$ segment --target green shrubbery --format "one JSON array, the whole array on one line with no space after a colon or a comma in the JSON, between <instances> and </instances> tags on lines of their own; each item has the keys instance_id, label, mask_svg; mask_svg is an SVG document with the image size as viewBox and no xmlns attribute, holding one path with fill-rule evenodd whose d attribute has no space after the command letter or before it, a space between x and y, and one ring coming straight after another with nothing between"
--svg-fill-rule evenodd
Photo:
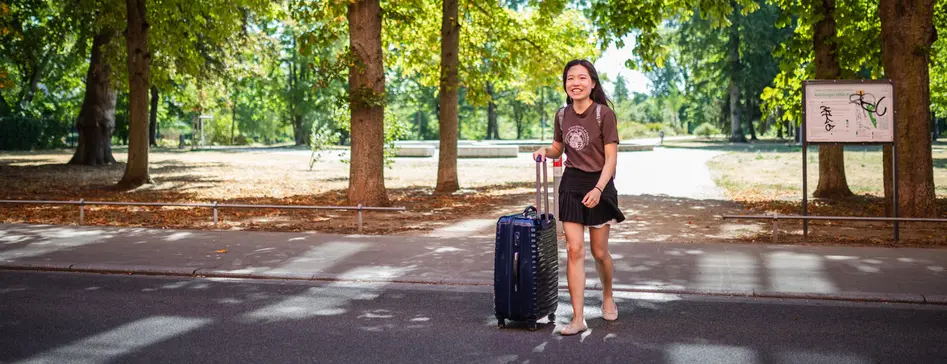
<instances>
[{"instance_id":1,"label":"green shrubbery","mask_svg":"<svg viewBox=\"0 0 947 364\"><path fill-rule=\"evenodd\" d=\"M35 118L17 115L0 116L0 150L28 150L61 147L65 146L65 140L69 133L69 128L59 121L45 118Z\"/></svg>"},{"instance_id":2,"label":"green shrubbery","mask_svg":"<svg viewBox=\"0 0 947 364\"><path fill-rule=\"evenodd\" d=\"M695 128L693 131L693 134L699 136L709 138L716 135L720 135L722 133L720 129L713 125L709 123L703 123Z\"/></svg>"}]
</instances>

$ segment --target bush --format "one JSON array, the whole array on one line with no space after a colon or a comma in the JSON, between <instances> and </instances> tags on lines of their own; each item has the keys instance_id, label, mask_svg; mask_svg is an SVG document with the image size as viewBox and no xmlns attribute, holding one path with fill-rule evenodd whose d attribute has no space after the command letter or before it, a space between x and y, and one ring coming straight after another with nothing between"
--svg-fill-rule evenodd
<instances>
[{"instance_id":1,"label":"bush","mask_svg":"<svg viewBox=\"0 0 947 364\"><path fill-rule=\"evenodd\" d=\"M619 135L620 139L625 140L639 138L647 136L650 132L645 124L638 123L634 122L621 122L618 127Z\"/></svg>"},{"instance_id":2,"label":"bush","mask_svg":"<svg viewBox=\"0 0 947 364\"><path fill-rule=\"evenodd\" d=\"M340 138L340 133L323 124L313 123L310 132L310 144L312 153L310 159L309 169L312 170L313 166L321 159L322 151L327 150L330 146L338 143Z\"/></svg>"},{"instance_id":3,"label":"bush","mask_svg":"<svg viewBox=\"0 0 947 364\"><path fill-rule=\"evenodd\" d=\"M57 141L53 140L57 134L64 134L56 124L50 120L40 119L16 115L9 115L11 116L0 117L0 150L28 150L51 146L58 146L63 144L62 140Z\"/></svg>"},{"instance_id":4,"label":"bush","mask_svg":"<svg viewBox=\"0 0 947 364\"><path fill-rule=\"evenodd\" d=\"M695 128L693 132L695 136L696 135L701 136L708 138L712 137L712 136L721 134L721 130L715 126L709 123L703 123Z\"/></svg>"}]
</instances>

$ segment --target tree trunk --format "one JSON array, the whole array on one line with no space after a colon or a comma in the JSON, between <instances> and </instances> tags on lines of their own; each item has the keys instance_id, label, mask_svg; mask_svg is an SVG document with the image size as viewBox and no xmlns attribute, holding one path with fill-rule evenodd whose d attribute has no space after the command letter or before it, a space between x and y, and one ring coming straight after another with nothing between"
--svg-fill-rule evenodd
<instances>
[{"instance_id":1,"label":"tree trunk","mask_svg":"<svg viewBox=\"0 0 947 364\"><path fill-rule=\"evenodd\" d=\"M423 140L423 132L422 121L421 116L422 118L422 112L417 110L416 115L417 124L418 132L418 140Z\"/></svg>"},{"instance_id":2,"label":"tree trunk","mask_svg":"<svg viewBox=\"0 0 947 364\"><path fill-rule=\"evenodd\" d=\"M302 122L300 93L298 86L300 78L300 66L297 58L296 45L296 38L294 33L292 42L294 51L292 61L290 65L290 79L289 90L291 94L291 113L295 145L301 145L305 144L306 134L303 129Z\"/></svg>"},{"instance_id":3,"label":"tree trunk","mask_svg":"<svg viewBox=\"0 0 947 364\"><path fill-rule=\"evenodd\" d=\"M739 80L741 69L741 63L739 53L740 44L738 19L740 15L739 11L739 6L733 2L731 2L734 6L733 15L733 23L730 27L728 44L729 50L729 64L730 68L729 79L729 96L731 131L730 142L746 143L747 141L743 131L740 115L740 94Z\"/></svg>"},{"instance_id":4,"label":"tree trunk","mask_svg":"<svg viewBox=\"0 0 947 364\"><path fill-rule=\"evenodd\" d=\"M522 135L524 130L523 120L522 119L525 112L521 107L514 106L514 118L516 125L516 139L518 140L522 139Z\"/></svg>"},{"instance_id":5,"label":"tree trunk","mask_svg":"<svg viewBox=\"0 0 947 364\"><path fill-rule=\"evenodd\" d=\"M128 159L123 177L117 185L121 188L131 188L152 183L149 174L148 112L149 74L150 55L148 45L148 30L150 26L146 18L146 6L147 0L126 0L128 27L126 31L126 42L129 83L129 126Z\"/></svg>"},{"instance_id":6,"label":"tree trunk","mask_svg":"<svg viewBox=\"0 0 947 364\"><path fill-rule=\"evenodd\" d=\"M930 136L930 96L929 67L931 47L936 37L933 21L933 8L935 0L881 0L879 7L882 32L882 58L886 76L894 81L895 102L894 107L897 112L895 142L897 146L898 200L899 215L905 217L937 217L933 177L933 166ZM891 163L890 148L885 148L886 197L890 203L892 194L888 186L891 174Z\"/></svg>"},{"instance_id":7,"label":"tree trunk","mask_svg":"<svg viewBox=\"0 0 947 364\"><path fill-rule=\"evenodd\" d=\"M230 145L234 145L235 126L237 118L237 109L238 105L237 92L238 83L235 83L234 86L232 98L233 98L231 106L232 118L231 122L231 126Z\"/></svg>"},{"instance_id":8,"label":"tree trunk","mask_svg":"<svg viewBox=\"0 0 947 364\"><path fill-rule=\"evenodd\" d=\"M299 113L297 108L297 113L295 113L293 120L294 129L295 143L297 146L306 144L306 134L303 130L303 116Z\"/></svg>"},{"instance_id":9,"label":"tree trunk","mask_svg":"<svg viewBox=\"0 0 947 364\"><path fill-rule=\"evenodd\" d=\"M11 108L6 99L0 93L0 116L5 116L10 114L11 112Z\"/></svg>"},{"instance_id":10,"label":"tree trunk","mask_svg":"<svg viewBox=\"0 0 947 364\"><path fill-rule=\"evenodd\" d=\"M780 140L784 139L784 129L786 126L785 122L783 120L782 116L783 114L781 108L777 107L777 111L775 117L775 123L777 127L778 133L778 137Z\"/></svg>"},{"instance_id":11,"label":"tree trunk","mask_svg":"<svg viewBox=\"0 0 947 364\"><path fill-rule=\"evenodd\" d=\"M384 105L375 99L384 98L385 92L385 82L381 35L382 17L379 0L359 0L348 5L348 16L350 40L350 47L355 57L355 62L349 73L351 125L351 157L348 195L350 203L371 206L388 206L389 202L384 182Z\"/></svg>"},{"instance_id":12,"label":"tree trunk","mask_svg":"<svg viewBox=\"0 0 947 364\"><path fill-rule=\"evenodd\" d=\"M40 79L45 69L48 57L45 55L41 55L42 59L37 60L36 64L29 76L28 87L24 88L21 95L20 100L17 107L21 108L31 103L37 90Z\"/></svg>"},{"instance_id":13,"label":"tree trunk","mask_svg":"<svg viewBox=\"0 0 947 364\"><path fill-rule=\"evenodd\" d=\"M492 83L488 81L486 84L486 90L490 98L488 105L488 125L486 139L491 139L495 140L499 139L498 130L497 115L496 110L495 95Z\"/></svg>"},{"instance_id":14,"label":"tree trunk","mask_svg":"<svg viewBox=\"0 0 947 364\"><path fill-rule=\"evenodd\" d=\"M747 122L748 130L751 136L750 141L758 141L754 124L753 125L754 113L748 112L746 118ZM751 110L757 106L751 101L747 101L747 103L750 107L746 108L747 110Z\"/></svg>"},{"instance_id":15,"label":"tree trunk","mask_svg":"<svg viewBox=\"0 0 947 364\"><path fill-rule=\"evenodd\" d=\"M834 0L820 0L817 4L820 8L817 13L822 14L822 19L815 24L814 31L815 75L816 79L837 79L842 75L837 56L836 29L836 22L834 18L836 8ZM844 153L842 145L819 145L819 181L813 196L819 198L838 198L852 196L853 194L848 186L844 165Z\"/></svg>"},{"instance_id":16,"label":"tree trunk","mask_svg":"<svg viewBox=\"0 0 947 364\"><path fill-rule=\"evenodd\" d=\"M540 101L538 105L538 112L540 115L540 133L541 137L540 140L544 142L545 130L547 121L546 117L545 104L545 89L541 87L540 92Z\"/></svg>"},{"instance_id":17,"label":"tree trunk","mask_svg":"<svg viewBox=\"0 0 947 364\"><path fill-rule=\"evenodd\" d=\"M458 0L443 0L443 7L441 36L441 65L439 107L440 141L437 185L435 189L436 193L452 193L459 189L457 169L458 119L458 87L459 41Z\"/></svg>"},{"instance_id":18,"label":"tree trunk","mask_svg":"<svg viewBox=\"0 0 947 364\"><path fill-rule=\"evenodd\" d=\"M151 86L151 100L149 122L149 136L150 146L157 147L156 139L157 137L157 117L159 102L159 92L157 86Z\"/></svg>"},{"instance_id":19,"label":"tree trunk","mask_svg":"<svg viewBox=\"0 0 947 364\"><path fill-rule=\"evenodd\" d=\"M112 31L105 30L96 35L93 39L89 68L87 72L85 95L76 122L76 126L78 133L78 143L77 148L69 164L92 165L104 165L115 163L111 148L111 139L115 126L115 113L117 98L117 93L110 83L111 69L106 61L106 57L103 53L103 48L110 40L113 35Z\"/></svg>"},{"instance_id":20,"label":"tree trunk","mask_svg":"<svg viewBox=\"0 0 947 364\"><path fill-rule=\"evenodd\" d=\"M777 130L777 137L780 141L784 139L784 124L777 115L775 118L774 124Z\"/></svg>"}]
</instances>

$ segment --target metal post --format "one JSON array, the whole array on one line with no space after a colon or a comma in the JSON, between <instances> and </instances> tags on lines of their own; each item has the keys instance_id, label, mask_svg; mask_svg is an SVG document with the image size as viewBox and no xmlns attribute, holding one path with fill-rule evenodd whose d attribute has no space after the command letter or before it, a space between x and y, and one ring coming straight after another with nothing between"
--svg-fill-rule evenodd
<instances>
[{"instance_id":1,"label":"metal post","mask_svg":"<svg viewBox=\"0 0 947 364\"><path fill-rule=\"evenodd\" d=\"M897 149L897 139L898 111L896 103L897 99L897 94L895 85L893 80L891 81L892 91L892 104L893 108L892 123L892 164L893 186L893 217L898 219L899 215L898 207L899 207L898 179L897 158L898 160ZM894 222L894 240L896 244L899 240L899 223L896 219Z\"/></svg>"},{"instance_id":2,"label":"metal post","mask_svg":"<svg viewBox=\"0 0 947 364\"><path fill-rule=\"evenodd\" d=\"M561 218L560 217L558 199L558 192L560 185L563 172L562 161L562 156L553 160L553 205L553 216L557 219ZM564 232L563 224L559 222L556 229L558 234Z\"/></svg>"},{"instance_id":3,"label":"metal post","mask_svg":"<svg viewBox=\"0 0 947 364\"><path fill-rule=\"evenodd\" d=\"M772 221L773 227L773 243L776 244L778 240L778 212L775 212L773 216L773 223Z\"/></svg>"},{"instance_id":4,"label":"metal post","mask_svg":"<svg viewBox=\"0 0 947 364\"><path fill-rule=\"evenodd\" d=\"M357 208L358 208L357 216L358 230L359 233L362 233L363 229L363 213L362 204L358 204Z\"/></svg>"},{"instance_id":5,"label":"metal post","mask_svg":"<svg viewBox=\"0 0 947 364\"><path fill-rule=\"evenodd\" d=\"M807 152L808 144L806 140L805 129L805 120L803 120L802 129L802 136L801 134L803 149L803 187L802 216L808 216L807 199ZM808 234L808 220L804 218L803 222L804 242L807 242Z\"/></svg>"},{"instance_id":6,"label":"metal post","mask_svg":"<svg viewBox=\"0 0 947 364\"><path fill-rule=\"evenodd\" d=\"M214 201L213 206L213 215L214 229L218 229L218 201Z\"/></svg>"},{"instance_id":7,"label":"metal post","mask_svg":"<svg viewBox=\"0 0 947 364\"><path fill-rule=\"evenodd\" d=\"M892 145L892 164L893 186L893 217L899 217L899 209L898 186L897 152L896 133L894 137L895 141ZM894 220L894 240L897 244L899 240L899 220ZM896 132L896 127L893 126L893 132ZM892 124L896 124L896 122Z\"/></svg>"},{"instance_id":8,"label":"metal post","mask_svg":"<svg viewBox=\"0 0 947 364\"><path fill-rule=\"evenodd\" d=\"M80 199L79 204L79 224L80 226L84 224L84 206L85 202L84 199Z\"/></svg>"},{"instance_id":9,"label":"metal post","mask_svg":"<svg viewBox=\"0 0 947 364\"><path fill-rule=\"evenodd\" d=\"M806 87L809 81L803 81L802 94L802 119L800 125L800 131L798 136L802 146L803 193L802 210L802 214L804 217L808 215L807 202L807 151L808 145L806 135L806 124L807 120L806 109L806 94L807 92ZM803 217L803 226L804 242L807 242L808 234L808 220Z\"/></svg>"}]
</instances>

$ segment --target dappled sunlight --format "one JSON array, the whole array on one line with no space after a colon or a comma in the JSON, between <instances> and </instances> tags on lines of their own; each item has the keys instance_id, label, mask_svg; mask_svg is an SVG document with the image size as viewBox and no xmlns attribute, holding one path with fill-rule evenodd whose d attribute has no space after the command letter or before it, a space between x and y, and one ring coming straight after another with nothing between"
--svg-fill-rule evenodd
<instances>
[{"instance_id":1,"label":"dappled sunlight","mask_svg":"<svg viewBox=\"0 0 947 364\"><path fill-rule=\"evenodd\" d=\"M622 249L623 256L613 255L614 289L650 292L699 292L704 294L753 296L790 295L827 295L857 292L873 297L882 294L904 300L923 300L921 292L937 292L931 285L937 285L947 273L941 265L934 264L928 256L931 250L902 248L894 257L880 248L861 248L859 256L840 252L853 252L843 248L786 246L731 244L704 249L698 245L667 243L640 243ZM593 261L589 258L586 262L587 279L597 279ZM601 286L596 280L595 287Z\"/></svg>"},{"instance_id":2,"label":"dappled sunlight","mask_svg":"<svg viewBox=\"0 0 947 364\"><path fill-rule=\"evenodd\" d=\"M321 288L311 288L305 292L289 297L279 302L257 309L242 316L243 322L248 324L257 323L270 323L288 320L300 320L320 316L342 315L349 311L344 307L350 301L355 299L355 292L349 291L338 291Z\"/></svg>"},{"instance_id":3,"label":"dappled sunlight","mask_svg":"<svg viewBox=\"0 0 947 364\"><path fill-rule=\"evenodd\" d=\"M876 361L859 354L848 352L817 352L798 350L783 350L778 352L776 356L779 357L781 363L796 364L828 364L841 363L866 364L875 363Z\"/></svg>"},{"instance_id":4,"label":"dappled sunlight","mask_svg":"<svg viewBox=\"0 0 947 364\"><path fill-rule=\"evenodd\" d=\"M283 256L279 259L267 259L261 263L271 263L275 266L262 266L246 265L238 269L230 269L226 272L239 274L273 272L318 272L339 263L367 248L372 244L360 242L350 242L330 241L312 247L308 250L294 256ZM270 254L284 255L277 248L264 248L255 250L246 256L252 258L259 254L272 255Z\"/></svg>"},{"instance_id":5,"label":"dappled sunlight","mask_svg":"<svg viewBox=\"0 0 947 364\"><path fill-rule=\"evenodd\" d=\"M734 346L728 346L708 344L689 344L679 343L677 344L671 344L665 347L665 362L671 364L686 364L704 362L735 363L742 363L749 364L764 363L756 351L750 348Z\"/></svg>"},{"instance_id":6,"label":"dappled sunlight","mask_svg":"<svg viewBox=\"0 0 947 364\"><path fill-rule=\"evenodd\" d=\"M214 320L205 318L194 318L171 316L157 316L143 319L129 323L108 331L88 337L65 346L59 347L21 361L13 362L18 364L49 363L100 363L113 362L124 356L158 343L197 329L210 324Z\"/></svg>"},{"instance_id":7,"label":"dappled sunlight","mask_svg":"<svg viewBox=\"0 0 947 364\"><path fill-rule=\"evenodd\" d=\"M0 230L0 237L5 243L7 250L0 251L0 261L16 261L21 259L38 257L55 252L72 250L84 246L102 242L114 236L100 230L84 230L61 227L48 228L44 227L36 230L32 230L27 234L19 234L16 230L26 230L26 228L17 228L12 227Z\"/></svg>"},{"instance_id":8,"label":"dappled sunlight","mask_svg":"<svg viewBox=\"0 0 947 364\"><path fill-rule=\"evenodd\" d=\"M418 267L416 266L391 266L379 265L377 266L365 266L352 269L338 275L338 279L345 280L357 281L364 280L383 280L394 279L403 276L408 272Z\"/></svg>"},{"instance_id":9,"label":"dappled sunlight","mask_svg":"<svg viewBox=\"0 0 947 364\"><path fill-rule=\"evenodd\" d=\"M697 268L697 274L693 285L699 289L718 290L722 291L731 290L751 291L761 287L760 269L758 261L751 255L739 252L713 252L715 253L702 254L698 257Z\"/></svg>"},{"instance_id":10,"label":"dappled sunlight","mask_svg":"<svg viewBox=\"0 0 947 364\"><path fill-rule=\"evenodd\" d=\"M194 234L190 232L175 232L164 238L166 239L163 240L170 241L176 241L188 238Z\"/></svg>"},{"instance_id":11,"label":"dappled sunlight","mask_svg":"<svg viewBox=\"0 0 947 364\"><path fill-rule=\"evenodd\" d=\"M805 254L790 252L772 252L764 255L763 259L768 276L769 288L780 291L791 292L831 293L839 291L834 281L827 275L823 257L813 254Z\"/></svg>"}]
</instances>

